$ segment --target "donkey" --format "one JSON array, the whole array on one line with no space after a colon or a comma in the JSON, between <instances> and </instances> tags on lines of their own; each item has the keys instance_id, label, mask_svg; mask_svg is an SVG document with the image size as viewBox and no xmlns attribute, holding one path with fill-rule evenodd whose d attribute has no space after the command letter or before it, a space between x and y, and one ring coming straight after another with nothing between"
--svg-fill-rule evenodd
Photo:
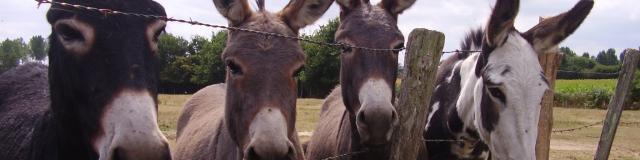
<instances>
[{"instance_id":1,"label":"donkey","mask_svg":"<svg viewBox=\"0 0 640 160\"><path fill-rule=\"evenodd\" d=\"M481 50L481 54L465 52L455 54L441 64L437 76L437 85L430 105L431 107L424 133L424 137L429 159L504 159L535 160L535 149L540 106L543 95L549 86L537 57L553 48L575 31L588 15L594 4L593 0L581 0L574 8L567 12L545 20L523 34L514 28L514 20L517 15L519 7L519 0L498 0L485 30L480 29L471 31L462 44L462 50ZM428 141L445 139L453 141Z\"/></svg>"},{"instance_id":2,"label":"donkey","mask_svg":"<svg viewBox=\"0 0 640 160\"><path fill-rule=\"evenodd\" d=\"M352 159L388 159L389 155L388 150L389 141L394 127L398 122L397 114L393 105L395 92L395 81L397 77L398 62L398 52L389 51L383 52L373 52L366 50L344 48L341 52L340 86L333 90L323 103L319 121L307 149L308 159L316 160L343 154L368 150L372 151L351 156ZM380 48L399 49L404 47L404 38L397 26L397 16L412 5L416 0L382 0L378 5L371 5L368 0L336 0L341 7L340 24L335 36L336 41L352 45L373 48Z\"/></svg>"},{"instance_id":3,"label":"donkey","mask_svg":"<svg viewBox=\"0 0 640 160\"><path fill-rule=\"evenodd\" d=\"M298 41L246 32L231 30L222 57L227 66L226 84L218 84L209 86L195 93L190 100L186 103L178 122L177 142L174 154L174 159L219 159L223 160L234 159L304 159L303 152L300 146L295 128L296 112L296 75L303 66L305 59L302 49ZM333 2L332 0L293 0L281 11L277 13L271 13L265 10L263 0L258 0L258 11L252 12L246 0L213 0L214 4L219 12L228 19L230 26L297 37L299 29L312 23L322 16Z\"/></svg>"},{"instance_id":4,"label":"donkey","mask_svg":"<svg viewBox=\"0 0 640 160\"><path fill-rule=\"evenodd\" d=\"M158 62L156 53L158 36L164 29L166 21L145 19L118 15L110 15L53 4L47 14L47 19L53 29L49 39L49 66L30 64L19 67L2 75L0 86L2 93L0 100L0 157L8 159L171 159L167 141L157 125L157 102ZM100 8L106 8L128 12L166 16L164 9L160 4L150 0L108 0L104 1L82 0L70 0L64 2Z\"/></svg>"}]
</instances>

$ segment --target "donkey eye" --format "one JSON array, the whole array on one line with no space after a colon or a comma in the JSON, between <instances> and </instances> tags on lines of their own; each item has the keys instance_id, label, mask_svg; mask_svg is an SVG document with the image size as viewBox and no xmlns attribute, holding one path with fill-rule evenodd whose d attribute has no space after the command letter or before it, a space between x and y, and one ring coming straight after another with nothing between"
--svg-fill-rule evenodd
<instances>
[{"instance_id":1,"label":"donkey eye","mask_svg":"<svg viewBox=\"0 0 640 160\"><path fill-rule=\"evenodd\" d=\"M489 91L492 96L498 99L504 103L506 102L506 98L504 94L499 88L495 87L490 87L492 88L488 88Z\"/></svg>"},{"instance_id":2,"label":"donkey eye","mask_svg":"<svg viewBox=\"0 0 640 160\"><path fill-rule=\"evenodd\" d=\"M95 34L93 27L79 20L71 18L72 19L65 19L56 21L53 26L53 30L56 36L56 40L61 43L61 44L69 53L74 54L80 55L88 52L93 44Z\"/></svg>"},{"instance_id":3,"label":"donkey eye","mask_svg":"<svg viewBox=\"0 0 640 160\"><path fill-rule=\"evenodd\" d=\"M240 67L241 66L239 66L234 62L230 60L228 60L227 59L226 64L229 70L232 75L242 75L243 73Z\"/></svg>"}]
</instances>

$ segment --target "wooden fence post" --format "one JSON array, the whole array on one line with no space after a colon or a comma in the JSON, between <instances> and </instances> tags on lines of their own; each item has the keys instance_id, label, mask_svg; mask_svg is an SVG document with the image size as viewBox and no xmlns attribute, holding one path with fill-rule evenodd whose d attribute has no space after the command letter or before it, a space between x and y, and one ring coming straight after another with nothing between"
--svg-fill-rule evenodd
<instances>
[{"instance_id":1,"label":"wooden fence post","mask_svg":"<svg viewBox=\"0 0 640 160\"><path fill-rule=\"evenodd\" d=\"M559 53L559 49L557 47L548 53L544 53L538 56L541 65L544 73L546 77L549 82L549 90L545 92L542 100L540 113L539 117L538 128L538 134L536 146L536 160L549 160L550 142L553 124L553 114L555 83L557 76L557 71L560 65L561 60L563 55ZM545 18L540 17L541 23Z\"/></svg>"},{"instance_id":2,"label":"wooden fence post","mask_svg":"<svg viewBox=\"0 0 640 160\"><path fill-rule=\"evenodd\" d=\"M628 96L632 86L633 86L633 82L636 68L637 65L640 60L640 51L633 49L628 49L626 52L617 83L615 95L612 97L611 101L608 106L608 111L605 119L603 125L603 129L594 159L597 160L607 160L611 149L623 109L624 101Z\"/></svg>"},{"instance_id":3,"label":"wooden fence post","mask_svg":"<svg viewBox=\"0 0 640 160\"><path fill-rule=\"evenodd\" d=\"M399 124L394 131L391 142L391 160L416 160L420 147L423 145L422 136L425 118L426 117L431 96L435 86L435 79L437 70L442 53L445 37L443 33L419 28L412 31L409 36L407 49L405 59L405 73L403 77L396 107L399 118Z\"/></svg>"}]
</instances>

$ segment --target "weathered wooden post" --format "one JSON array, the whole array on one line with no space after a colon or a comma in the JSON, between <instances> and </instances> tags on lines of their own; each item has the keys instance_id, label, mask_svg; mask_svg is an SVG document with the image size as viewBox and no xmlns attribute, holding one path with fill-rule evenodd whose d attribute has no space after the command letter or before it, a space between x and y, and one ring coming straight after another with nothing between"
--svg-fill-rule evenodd
<instances>
[{"instance_id":1,"label":"weathered wooden post","mask_svg":"<svg viewBox=\"0 0 640 160\"><path fill-rule=\"evenodd\" d=\"M553 114L555 82L557 75L557 71L560 65L561 60L563 55L559 54L559 49L556 47L548 52L539 55L538 57L544 73L546 77L549 82L549 90L545 92L541 105L538 126L538 134L536 146L536 160L549 160L550 142L553 124ZM540 16L540 23L545 19Z\"/></svg>"},{"instance_id":2,"label":"weathered wooden post","mask_svg":"<svg viewBox=\"0 0 640 160\"><path fill-rule=\"evenodd\" d=\"M396 104L397 112L399 116L399 126L394 130L391 142L391 160L415 160L422 144L422 135L425 117L427 115L428 107L435 84L435 78L444 45L445 37L441 32L424 29L415 29L410 33L409 37L405 59L405 73L402 77L401 89L399 93L399 98Z\"/></svg>"},{"instance_id":3,"label":"weathered wooden post","mask_svg":"<svg viewBox=\"0 0 640 160\"><path fill-rule=\"evenodd\" d=\"M628 96L632 86L635 75L636 66L640 60L640 51L633 49L628 49L626 52L617 83L615 95L612 97L611 101L608 106L608 111L605 119L603 125L603 129L594 159L597 160L606 160L608 159L613 142L623 109L624 101Z\"/></svg>"}]
</instances>

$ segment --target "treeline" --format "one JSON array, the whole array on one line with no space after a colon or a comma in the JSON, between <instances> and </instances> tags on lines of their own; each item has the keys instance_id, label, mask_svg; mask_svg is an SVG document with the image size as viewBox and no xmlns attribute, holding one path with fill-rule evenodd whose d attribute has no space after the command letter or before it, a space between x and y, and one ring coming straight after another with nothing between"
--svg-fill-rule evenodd
<instances>
[{"instance_id":1,"label":"treeline","mask_svg":"<svg viewBox=\"0 0 640 160\"><path fill-rule=\"evenodd\" d=\"M26 43L22 38L12 39L6 39L0 43L0 74L20 64L33 61L38 61L43 62L47 55L48 44L46 39L41 36L34 36Z\"/></svg>"},{"instance_id":2,"label":"treeline","mask_svg":"<svg viewBox=\"0 0 640 160\"><path fill-rule=\"evenodd\" d=\"M623 52L620 56L620 60L616 54L616 50L612 48L605 50L601 51L595 56L590 56L590 54L586 52L579 56L572 50L568 47L561 47L560 50L564 55L559 68L558 75L558 79L608 79L617 78L618 76L617 72L620 70L620 65L622 61L624 54Z\"/></svg>"},{"instance_id":3,"label":"treeline","mask_svg":"<svg viewBox=\"0 0 640 160\"><path fill-rule=\"evenodd\" d=\"M168 33L162 34L159 39L158 50L161 70L159 91L162 93L183 94L193 93L203 87L211 84L222 83L225 79L225 66L220 55L225 47L228 34L226 31L214 32L209 37L199 36L194 36L188 39ZM323 46L305 42L301 42L306 59L305 67L298 77L298 95L302 97L323 98L338 84L340 64L339 58L340 52L338 48ZM591 56L587 53L578 55L568 47L561 47L560 51L564 53L558 74L558 79L606 79L617 78L617 73L620 67L622 57L617 57L615 49L602 50L595 56ZM20 38L11 40L4 40L0 45L0 73L25 62L33 61L46 62L47 44L46 39L41 36L34 36L27 42ZM316 41L334 43L334 35L337 29L339 21L336 17L311 34L301 36ZM601 73L615 73L613 74L599 74Z\"/></svg>"}]
</instances>

